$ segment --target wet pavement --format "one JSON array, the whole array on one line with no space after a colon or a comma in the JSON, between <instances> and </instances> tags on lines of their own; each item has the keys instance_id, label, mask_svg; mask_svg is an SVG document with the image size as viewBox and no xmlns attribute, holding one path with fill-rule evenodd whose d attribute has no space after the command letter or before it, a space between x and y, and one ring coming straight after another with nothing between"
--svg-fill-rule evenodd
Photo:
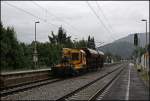
<instances>
[{"instance_id":1,"label":"wet pavement","mask_svg":"<svg viewBox=\"0 0 150 101\"><path fill-rule=\"evenodd\" d=\"M149 89L145 86L143 81L140 78L136 69L135 69L133 64L131 62L122 73L120 76L109 89L108 88L106 92L105 90L105 94L103 94L100 96L99 96L97 100L142 100L146 101L144 100L149 100Z\"/></svg>"}]
</instances>

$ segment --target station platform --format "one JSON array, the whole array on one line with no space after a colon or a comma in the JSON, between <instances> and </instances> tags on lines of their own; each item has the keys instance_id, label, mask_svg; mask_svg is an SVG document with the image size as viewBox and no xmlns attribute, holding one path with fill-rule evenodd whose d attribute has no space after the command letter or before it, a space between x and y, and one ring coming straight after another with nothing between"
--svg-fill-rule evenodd
<instances>
[{"instance_id":1,"label":"station platform","mask_svg":"<svg viewBox=\"0 0 150 101\"><path fill-rule=\"evenodd\" d=\"M147 87L141 79L139 75L137 70L136 69L133 64L130 63L128 66L128 67L125 68L124 72L122 72L121 76L116 81L110 88L107 92L103 97L102 100L140 100L144 101L147 100L149 101L149 88L147 88Z\"/></svg>"}]
</instances>

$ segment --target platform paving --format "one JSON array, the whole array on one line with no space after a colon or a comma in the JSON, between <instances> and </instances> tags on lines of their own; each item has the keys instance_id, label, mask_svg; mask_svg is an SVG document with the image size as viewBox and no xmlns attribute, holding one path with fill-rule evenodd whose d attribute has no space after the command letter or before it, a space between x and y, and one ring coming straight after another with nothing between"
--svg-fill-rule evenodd
<instances>
[{"instance_id":1,"label":"platform paving","mask_svg":"<svg viewBox=\"0 0 150 101\"><path fill-rule=\"evenodd\" d=\"M110 88L103 96L99 96L98 100L138 100L142 101L140 100L146 101L144 100L149 100L149 90L145 85L144 83L139 76L137 71L135 67L134 69L134 65L130 63L126 69L116 81Z\"/></svg>"}]
</instances>

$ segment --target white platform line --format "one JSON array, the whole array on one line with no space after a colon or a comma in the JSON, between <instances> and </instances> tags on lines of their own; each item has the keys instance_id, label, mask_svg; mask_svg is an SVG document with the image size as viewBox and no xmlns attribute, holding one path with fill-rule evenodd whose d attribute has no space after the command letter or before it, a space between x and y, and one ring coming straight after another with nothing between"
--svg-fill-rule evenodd
<instances>
[{"instance_id":1,"label":"white platform line","mask_svg":"<svg viewBox=\"0 0 150 101\"><path fill-rule=\"evenodd\" d=\"M129 65L129 71L128 82L126 94L125 100L129 100L129 95L130 83L130 69L131 67Z\"/></svg>"},{"instance_id":2,"label":"white platform line","mask_svg":"<svg viewBox=\"0 0 150 101\"><path fill-rule=\"evenodd\" d=\"M121 73L108 87L106 89L96 100L102 100L105 95L109 92L109 90L112 86L119 78L121 75Z\"/></svg>"}]
</instances>

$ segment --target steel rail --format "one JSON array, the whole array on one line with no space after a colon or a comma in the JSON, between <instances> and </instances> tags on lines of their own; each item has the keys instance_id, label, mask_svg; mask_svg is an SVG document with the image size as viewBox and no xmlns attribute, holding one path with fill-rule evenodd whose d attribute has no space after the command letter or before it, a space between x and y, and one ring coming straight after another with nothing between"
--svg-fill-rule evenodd
<instances>
[{"instance_id":1,"label":"steel rail","mask_svg":"<svg viewBox=\"0 0 150 101\"><path fill-rule=\"evenodd\" d=\"M87 100L89 101L97 100L95 99L102 94L108 86L112 84L112 82L116 80L119 75L123 72L124 68L123 68L119 71L120 72L116 74L114 78L113 76L113 79L110 80L109 83L106 84L103 88L99 90L92 96Z\"/></svg>"},{"instance_id":2,"label":"steel rail","mask_svg":"<svg viewBox=\"0 0 150 101\"><path fill-rule=\"evenodd\" d=\"M50 84L64 80L65 79L47 79L49 80L45 80L42 82L39 81L38 83L36 82L28 84L22 84L21 86L19 85L12 88L7 88L5 91L5 89L0 92L1 97L2 97L13 94L19 92L24 91L29 89L34 88L45 85Z\"/></svg>"},{"instance_id":3,"label":"steel rail","mask_svg":"<svg viewBox=\"0 0 150 101\"><path fill-rule=\"evenodd\" d=\"M0 90L1 90L0 93L1 97L5 97L5 96L13 94L19 92L24 91L29 89L34 88L45 85L57 82L62 81L67 79L62 78L64 79L51 78L49 79L45 79L31 82L23 83L16 85L8 87L2 88ZM98 79L96 80L95 81L95 82L102 78L106 76L107 74L106 75L104 75ZM111 73L120 67L119 65L119 67L110 72L107 73L109 74L110 73ZM91 83L87 85L87 86L93 83L91 81ZM74 78L75 77L72 77L68 79Z\"/></svg>"},{"instance_id":4,"label":"steel rail","mask_svg":"<svg viewBox=\"0 0 150 101\"><path fill-rule=\"evenodd\" d=\"M1 91L6 90L13 89L14 88L23 86L31 84L40 82L50 80L53 78L48 79L50 78L48 78L46 79L39 80L28 82L22 83L11 86L0 88Z\"/></svg>"},{"instance_id":5,"label":"steel rail","mask_svg":"<svg viewBox=\"0 0 150 101\"><path fill-rule=\"evenodd\" d=\"M112 73L119 69L120 69L120 68L123 64L122 65L115 69L109 72L108 72L105 74L101 76L95 80L94 80L87 84L69 93L64 96L63 96L58 99L55 100L57 101L65 101L65 99L66 99L77 93L82 90L86 88L100 80ZM122 69L121 68L121 70L122 70Z\"/></svg>"}]
</instances>

